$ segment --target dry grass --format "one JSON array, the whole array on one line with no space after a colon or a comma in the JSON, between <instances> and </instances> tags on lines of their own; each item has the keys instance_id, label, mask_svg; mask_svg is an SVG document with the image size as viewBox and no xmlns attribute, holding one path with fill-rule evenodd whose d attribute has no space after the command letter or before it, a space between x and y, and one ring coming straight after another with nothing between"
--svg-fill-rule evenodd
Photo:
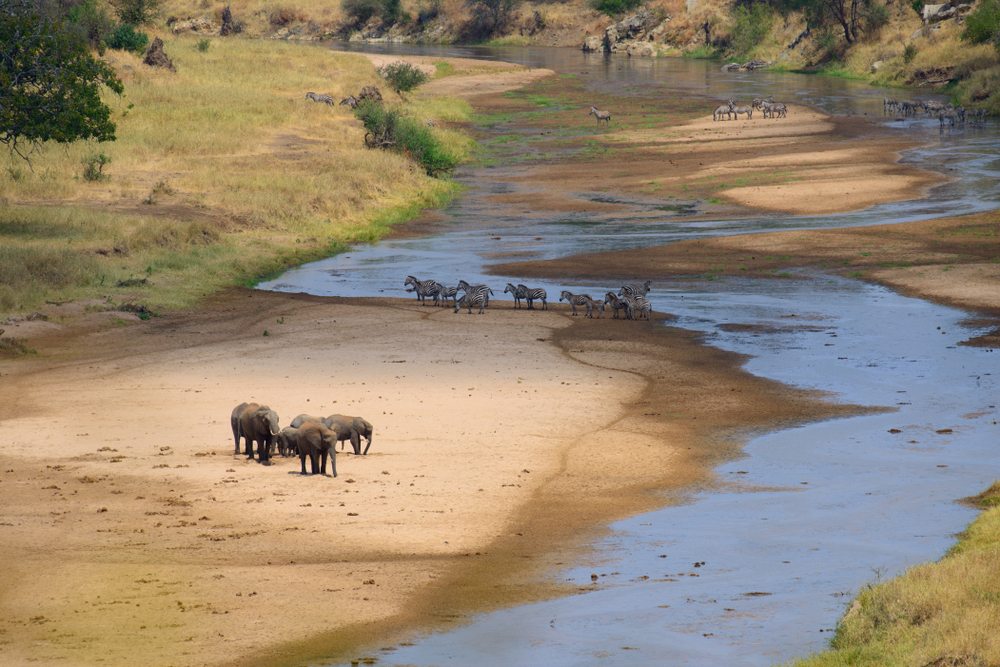
<instances>
[{"instance_id":1,"label":"dry grass","mask_svg":"<svg viewBox=\"0 0 1000 667\"><path fill-rule=\"evenodd\" d=\"M196 50L196 39L167 38L166 49L177 65L177 74L153 70L126 53L111 56L126 85L126 97L109 99L118 119L117 142L46 148L33 156L31 170L14 160L0 175L0 194L7 205L0 214L0 246L3 250L0 310L26 310L45 298L105 294L108 285L130 274L149 275L154 286L144 296L160 307L185 304L222 285L243 282L296 261L318 257L348 242L372 240L384 234L390 225L423 207L438 205L456 190L451 182L430 178L403 155L363 148L363 129L347 107L332 107L304 100L305 91L325 92L339 98L380 80L367 59L312 46L238 39L215 39L207 53ZM467 103L446 99L414 99L411 112L423 119L460 122L470 112ZM82 159L99 151L110 157L106 180L89 183L80 177ZM438 131L446 146L460 154L468 149L468 139L455 131ZM45 272L25 270L44 265Z\"/></svg>"},{"instance_id":2,"label":"dry grass","mask_svg":"<svg viewBox=\"0 0 1000 667\"><path fill-rule=\"evenodd\" d=\"M795 664L801 667L822 667L854 665L971 666L1000 664L1000 577L996 576L1000 568L1000 482L978 497L988 509L967 529L956 546L940 562L916 566L892 581L866 588L858 597L840 623L831 650Z\"/></svg>"}]
</instances>

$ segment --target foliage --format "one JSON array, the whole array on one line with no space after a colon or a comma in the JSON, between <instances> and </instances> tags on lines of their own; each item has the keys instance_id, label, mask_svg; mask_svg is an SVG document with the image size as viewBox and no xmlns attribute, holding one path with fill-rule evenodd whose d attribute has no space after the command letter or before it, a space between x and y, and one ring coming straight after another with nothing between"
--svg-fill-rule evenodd
<instances>
[{"instance_id":1,"label":"foliage","mask_svg":"<svg viewBox=\"0 0 1000 667\"><path fill-rule=\"evenodd\" d=\"M739 6L734 10L735 25L732 31L732 37L730 43L730 49L736 56L746 56L766 37L773 23L774 15L770 7L764 4L754 4L749 6L745 5Z\"/></svg>"},{"instance_id":2,"label":"foliage","mask_svg":"<svg viewBox=\"0 0 1000 667\"><path fill-rule=\"evenodd\" d=\"M111 111L99 96L104 86L120 94L124 88L112 68L92 56L84 39L58 16L31 0L6 0L0 15L0 141L24 157L20 147L25 143L36 145L45 141L70 142L80 139L115 140L115 126L110 117Z\"/></svg>"},{"instance_id":3,"label":"foliage","mask_svg":"<svg viewBox=\"0 0 1000 667\"><path fill-rule=\"evenodd\" d=\"M441 4L442 0L431 0L428 5L421 5L418 11L416 22L418 26L422 26L432 21L438 17L441 12Z\"/></svg>"},{"instance_id":4,"label":"foliage","mask_svg":"<svg viewBox=\"0 0 1000 667\"><path fill-rule=\"evenodd\" d=\"M972 43L991 43L1000 51L1000 0L980 0L978 6L966 18L966 27L962 34L963 39Z\"/></svg>"},{"instance_id":5,"label":"foliage","mask_svg":"<svg viewBox=\"0 0 1000 667\"><path fill-rule=\"evenodd\" d=\"M435 176L453 169L457 163L457 158L447 151L430 129L416 120L372 100L364 100L355 110L355 114L364 124L366 131L366 139L370 146L395 150L406 154L423 166L429 175Z\"/></svg>"},{"instance_id":6,"label":"foliage","mask_svg":"<svg viewBox=\"0 0 1000 667\"><path fill-rule=\"evenodd\" d=\"M910 5L917 14L917 15L922 17L925 4L924 0L911 0Z\"/></svg>"},{"instance_id":7,"label":"foliage","mask_svg":"<svg viewBox=\"0 0 1000 667\"><path fill-rule=\"evenodd\" d=\"M362 25L372 18L377 17L387 24L396 23L402 15L401 0L342 0L342 8L352 24L356 26Z\"/></svg>"},{"instance_id":8,"label":"foliage","mask_svg":"<svg viewBox=\"0 0 1000 667\"><path fill-rule=\"evenodd\" d=\"M97 6L95 0L85 0L70 8L67 14L67 20L80 31L91 47L103 53L106 38L110 35L114 27L113 22L104 9Z\"/></svg>"},{"instance_id":9,"label":"foliage","mask_svg":"<svg viewBox=\"0 0 1000 667\"><path fill-rule=\"evenodd\" d=\"M379 75L389 83L397 93L408 92L427 81L428 77L426 73L418 67L406 62L400 61L388 64L378 69Z\"/></svg>"},{"instance_id":10,"label":"foliage","mask_svg":"<svg viewBox=\"0 0 1000 667\"><path fill-rule=\"evenodd\" d=\"M106 43L109 48L120 50L130 51L142 55L145 51L149 42L149 36L145 33L136 29L132 25L125 23L121 23L106 39Z\"/></svg>"},{"instance_id":11,"label":"foliage","mask_svg":"<svg viewBox=\"0 0 1000 667\"><path fill-rule=\"evenodd\" d=\"M916 45L911 43L912 44L907 44L905 48L904 47L903 58L904 62L908 64L911 63L916 56L918 51Z\"/></svg>"},{"instance_id":12,"label":"foliage","mask_svg":"<svg viewBox=\"0 0 1000 667\"><path fill-rule=\"evenodd\" d=\"M89 155L82 160L84 166L83 175L84 180L92 182L100 181L108 178L103 172L103 167L111 162L111 159L103 153Z\"/></svg>"},{"instance_id":13,"label":"foliage","mask_svg":"<svg viewBox=\"0 0 1000 667\"><path fill-rule=\"evenodd\" d=\"M595 10L612 17L618 16L627 12L635 9L641 5L644 0L590 0L590 6Z\"/></svg>"},{"instance_id":14,"label":"foliage","mask_svg":"<svg viewBox=\"0 0 1000 667\"><path fill-rule=\"evenodd\" d=\"M152 22L160 12L162 0L109 0L121 22L127 24L134 26L141 26Z\"/></svg>"},{"instance_id":15,"label":"foliage","mask_svg":"<svg viewBox=\"0 0 1000 667\"><path fill-rule=\"evenodd\" d=\"M211 44L210 40L206 38L202 38L196 43L196 47L198 51L203 53L208 51Z\"/></svg>"},{"instance_id":16,"label":"foliage","mask_svg":"<svg viewBox=\"0 0 1000 667\"><path fill-rule=\"evenodd\" d=\"M472 18L468 30L476 37L487 37L502 31L506 28L521 0L465 0L465 4L471 10Z\"/></svg>"}]
</instances>

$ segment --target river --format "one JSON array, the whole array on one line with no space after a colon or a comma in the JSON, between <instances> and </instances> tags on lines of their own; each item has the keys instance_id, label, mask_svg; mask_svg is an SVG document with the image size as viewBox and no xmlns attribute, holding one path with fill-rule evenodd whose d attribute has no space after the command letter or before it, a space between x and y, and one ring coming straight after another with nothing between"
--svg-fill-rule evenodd
<instances>
[{"instance_id":1,"label":"river","mask_svg":"<svg viewBox=\"0 0 1000 667\"><path fill-rule=\"evenodd\" d=\"M888 412L820 422L757 437L747 443L743 457L718 467L716 487L691 495L687 502L613 524L610 537L594 546L599 567L572 567L554 575L592 590L578 595L481 615L459 629L420 638L379 654L380 665L769 665L823 649L850 598L868 582L895 575L915 563L939 558L975 513L956 500L980 491L1000 475L1000 412L997 408L1000 353L959 344L977 333L961 311L902 296L884 288L822 274L804 274L789 280L711 280L656 286L650 296L656 309L676 315L676 325L703 332L709 344L748 355L747 371L798 387L823 390L846 402L893 408ZM446 220L431 236L388 240L294 269L259 288L340 296L405 296L401 282L404 274L451 276L503 285L507 278L486 275L493 247L483 241L496 233L522 257L547 258L597 250L644 246L699 236L886 223L1000 208L1000 139L994 127L939 133L936 121L884 122L928 142L903 157L955 177L922 200L874 207L858 213L810 217L750 215L731 220L692 219L670 213L636 224L627 214L601 218L598 226L579 216L523 217L494 215L485 197L495 190L495 172L484 166L465 167L456 175L468 190L444 212ZM680 94L722 99L770 93L839 114L880 116L884 91L846 80L793 74L720 72L717 63L679 59L633 59L583 54L566 49L385 46L382 51L509 60L582 78L588 88L603 95ZM574 285L542 284L551 292Z\"/></svg>"}]
</instances>

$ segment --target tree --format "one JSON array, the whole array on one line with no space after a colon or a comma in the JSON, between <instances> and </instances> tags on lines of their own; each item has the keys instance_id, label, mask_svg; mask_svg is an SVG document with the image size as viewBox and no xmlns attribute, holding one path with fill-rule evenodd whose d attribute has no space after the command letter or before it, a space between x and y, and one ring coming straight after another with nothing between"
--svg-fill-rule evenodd
<instances>
[{"instance_id":1,"label":"tree","mask_svg":"<svg viewBox=\"0 0 1000 667\"><path fill-rule=\"evenodd\" d=\"M0 5L0 141L22 157L26 157L24 145L34 146L45 141L70 142L81 139L114 141L116 128L110 117L111 111L99 97L103 86L119 94L123 93L123 85L110 66L92 56L85 40L54 11L36 0L5 0Z\"/></svg>"}]
</instances>

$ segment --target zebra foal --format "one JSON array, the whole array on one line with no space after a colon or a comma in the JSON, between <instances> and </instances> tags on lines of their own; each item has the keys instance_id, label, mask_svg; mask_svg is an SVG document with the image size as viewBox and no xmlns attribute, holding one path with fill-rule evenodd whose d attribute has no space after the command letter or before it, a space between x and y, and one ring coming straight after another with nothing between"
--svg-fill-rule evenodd
<instances>
[{"instance_id":1,"label":"zebra foal","mask_svg":"<svg viewBox=\"0 0 1000 667\"><path fill-rule=\"evenodd\" d=\"M472 314L472 307L478 307L478 314L483 314L488 304L488 294L484 292L477 292L473 293L467 292L461 299L457 301L454 307L454 312L458 313L461 308L468 308L468 314Z\"/></svg>"}]
</instances>

